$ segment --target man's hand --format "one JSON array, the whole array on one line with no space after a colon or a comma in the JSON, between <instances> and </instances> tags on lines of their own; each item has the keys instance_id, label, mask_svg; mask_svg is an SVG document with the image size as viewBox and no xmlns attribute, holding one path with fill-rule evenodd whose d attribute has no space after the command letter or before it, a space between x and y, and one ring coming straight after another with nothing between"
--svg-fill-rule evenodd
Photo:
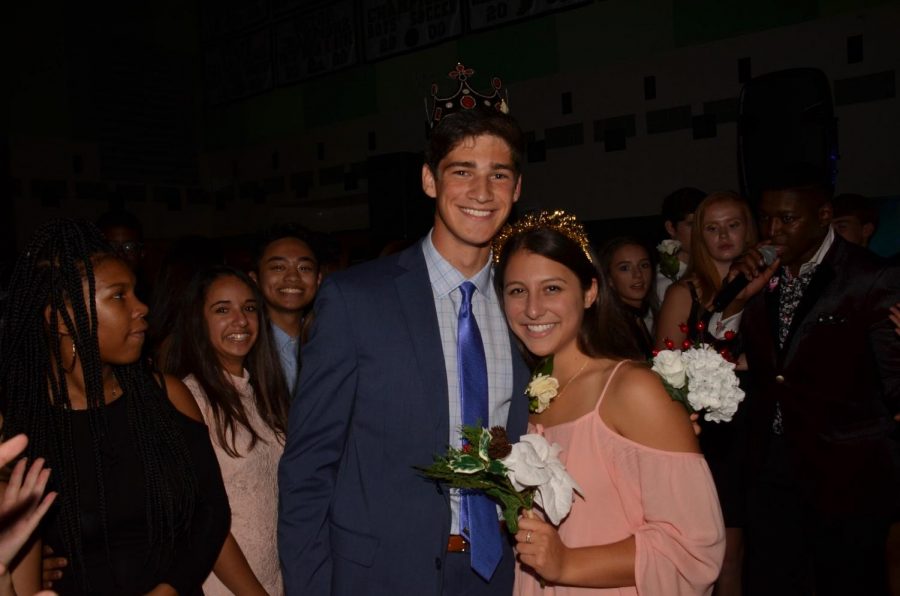
<instances>
[{"instance_id":1,"label":"man's hand","mask_svg":"<svg viewBox=\"0 0 900 596\"><path fill-rule=\"evenodd\" d=\"M732 263L730 270L723 283L728 283L740 275L746 277L749 281L748 285L740 292L723 313L723 318L727 318L743 310L744 306L749 299L764 289L781 264L780 257L776 258L770 266L766 267L763 255L757 248L752 248Z\"/></svg>"},{"instance_id":2,"label":"man's hand","mask_svg":"<svg viewBox=\"0 0 900 596\"><path fill-rule=\"evenodd\" d=\"M889 317L891 321L895 327L895 332L900 336L900 303L897 304L889 308Z\"/></svg>"}]
</instances>

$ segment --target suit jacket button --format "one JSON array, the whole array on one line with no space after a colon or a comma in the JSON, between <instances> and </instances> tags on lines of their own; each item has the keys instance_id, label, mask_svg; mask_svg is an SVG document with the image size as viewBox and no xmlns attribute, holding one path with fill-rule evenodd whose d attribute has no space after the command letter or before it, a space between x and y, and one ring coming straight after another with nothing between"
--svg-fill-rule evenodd
<instances>
[{"instance_id":1,"label":"suit jacket button","mask_svg":"<svg viewBox=\"0 0 900 596\"><path fill-rule=\"evenodd\" d=\"M775 380L776 383L780 384L784 383L785 379L784 376L780 375L776 375Z\"/></svg>"},{"instance_id":2,"label":"suit jacket button","mask_svg":"<svg viewBox=\"0 0 900 596\"><path fill-rule=\"evenodd\" d=\"M440 557L435 557L435 561L434 559L436 569L439 570L442 568L442 561Z\"/></svg>"}]
</instances>

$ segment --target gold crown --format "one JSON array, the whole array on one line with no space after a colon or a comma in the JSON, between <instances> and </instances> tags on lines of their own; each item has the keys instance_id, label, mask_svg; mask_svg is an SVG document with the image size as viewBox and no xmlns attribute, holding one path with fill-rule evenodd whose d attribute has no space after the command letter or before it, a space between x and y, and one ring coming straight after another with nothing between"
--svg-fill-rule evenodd
<instances>
[{"instance_id":1,"label":"gold crown","mask_svg":"<svg viewBox=\"0 0 900 596\"><path fill-rule=\"evenodd\" d=\"M514 236L533 230L544 228L551 229L561 234L579 246L589 262L593 263L588 238L583 225L572 215L560 210L551 212L543 211L529 213L515 223L505 225L493 239L492 244L493 258L495 263L499 262L500 256L506 243Z\"/></svg>"}]
</instances>

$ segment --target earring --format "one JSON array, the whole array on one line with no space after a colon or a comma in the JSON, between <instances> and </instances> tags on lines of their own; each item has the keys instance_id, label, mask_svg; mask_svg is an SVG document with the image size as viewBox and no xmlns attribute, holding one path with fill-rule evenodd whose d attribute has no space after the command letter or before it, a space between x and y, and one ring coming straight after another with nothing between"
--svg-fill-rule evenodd
<instances>
[{"instance_id":1,"label":"earring","mask_svg":"<svg viewBox=\"0 0 900 596\"><path fill-rule=\"evenodd\" d=\"M74 370L77 358L76 346L73 338L72 343L72 359L71 364L69 368L63 367L64 372L70 373Z\"/></svg>"}]
</instances>

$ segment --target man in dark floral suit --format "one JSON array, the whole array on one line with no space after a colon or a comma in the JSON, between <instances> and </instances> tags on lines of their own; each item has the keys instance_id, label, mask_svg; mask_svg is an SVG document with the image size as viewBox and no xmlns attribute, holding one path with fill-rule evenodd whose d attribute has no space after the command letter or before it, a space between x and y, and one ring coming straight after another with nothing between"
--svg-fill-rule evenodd
<instances>
[{"instance_id":1,"label":"man in dark floral suit","mask_svg":"<svg viewBox=\"0 0 900 596\"><path fill-rule=\"evenodd\" d=\"M753 383L749 393L751 484L746 532L747 552L744 575L750 596L790 594L884 594L884 546L888 528L898 503L896 443L889 437L897 428L892 416L900 400L900 345L887 311L900 295L900 270L835 234L831 226L830 188L814 168L800 165L787 168L763 191L759 205L761 236L778 251L779 259L767 268L759 251L753 249L733 266L732 275L742 274L753 280L723 314L723 321L711 320L718 335L739 322Z\"/></svg>"}]
</instances>

